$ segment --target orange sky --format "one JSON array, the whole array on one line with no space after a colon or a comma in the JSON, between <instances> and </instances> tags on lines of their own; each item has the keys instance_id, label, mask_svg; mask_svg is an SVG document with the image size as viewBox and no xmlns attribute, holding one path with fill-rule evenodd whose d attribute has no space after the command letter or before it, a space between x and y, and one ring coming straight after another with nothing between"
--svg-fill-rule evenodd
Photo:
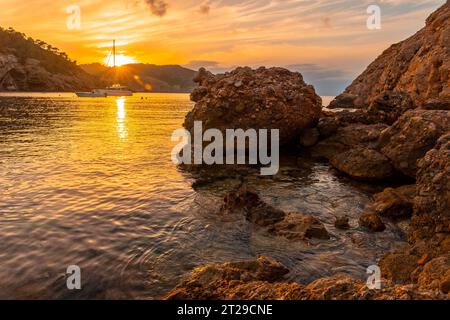
<instances>
[{"instance_id":1,"label":"orange sky","mask_svg":"<svg viewBox=\"0 0 450 320\"><path fill-rule=\"evenodd\" d=\"M389 45L412 34L423 26L425 18L446 0L417 1L409 0L382 0L378 1L344 0L182 0L72 0L68 1L30 0L0 0L0 27L11 27L32 37L40 39L58 47L80 63L104 62L114 38L118 42L118 53L133 61L158 64L181 64L194 68L205 66L218 71L240 65L260 66L265 65L292 66L312 75L333 78L352 78ZM366 26L368 4L378 3L382 10L382 30L368 30ZM65 12L69 5L78 5L81 10L81 30L69 30L66 25L69 15Z\"/></svg>"}]
</instances>

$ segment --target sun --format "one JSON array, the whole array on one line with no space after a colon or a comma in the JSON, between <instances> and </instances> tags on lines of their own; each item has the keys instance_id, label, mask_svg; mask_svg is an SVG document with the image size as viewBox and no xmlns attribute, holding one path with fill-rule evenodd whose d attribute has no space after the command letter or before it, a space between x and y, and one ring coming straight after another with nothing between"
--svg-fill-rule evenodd
<instances>
[{"instance_id":1,"label":"sun","mask_svg":"<svg viewBox=\"0 0 450 320\"><path fill-rule=\"evenodd\" d=\"M115 58L115 65L118 66L122 66L128 64L136 63L136 59L132 57L121 54L117 54ZM108 67L112 67L114 66L114 62L112 57L109 57L105 59L105 65L106 63Z\"/></svg>"}]
</instances>

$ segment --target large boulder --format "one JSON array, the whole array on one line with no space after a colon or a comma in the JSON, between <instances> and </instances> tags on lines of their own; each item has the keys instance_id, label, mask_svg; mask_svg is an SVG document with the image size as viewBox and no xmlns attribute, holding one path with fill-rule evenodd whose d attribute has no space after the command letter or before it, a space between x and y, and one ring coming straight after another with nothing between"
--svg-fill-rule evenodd
<instances>
[{"instance_id":1,"label":"large boulder","mask_svg":"<svg viewBox=\"0 0 450 320\"><path fill-rule=\"evenodd\" d=\"M354 179L365 180L382 180L391 177L395 174L395 170L391 164L389 159L377 151L369 148L356 147L347 151L334 155L330 160L331 165L340 171L345 173Z\"/></svg>"},{"instance_id":2,"label":"large boulder","mask_svg":"<svg viewBox=\"0 0 450 320\"><path fill-rule=\"evenodd\" d=\"M424 28L408 39L392 46L386 50L347 88L343 94L337 97L331 106L339 108L346 107L354 107L366 108L380 94L386 91L403 91L410 94L415 104L420 106L428 99L443 99L450 96L450 0L444 5L429 17Z\"/></svg>"},{"instance_id":3,"label":"large boulder","mask_svg":"<svg viewBox=\"0 0 450 320\"><path fill-rule=\"evenodd\" d=\"M315 126L319 118L322 106L321 98L315 92L314 88L303 81L302 75L282 68L273 68L267 69L263 67L253 70L247 67L240 67L231 72L215 75L201 68L195 80L199 85L192 94L191 99L196 102L192 111L187 114L184 125L187 130L192 131L195 121L202 121L204 130L215 128L223 132L227 129L280 129L280 145L289 143L299 136L303 129Z\"/></svg>"},{"instance_id":4,"label":"large boulder","mask_svg":"<svg viewBox=\"0 0 450 320\"><path fill-rule=\"evenodd\" d=\"M411 110L402 115L395 123L392 127L382 132L378 146L382 153L390 159L396 169L402 172L406 175L415 178L417 171L417 161L423 157L427 152L434 147L439 137L450 130L450 111L440 110Z\"/></svg>"}]
</instances>

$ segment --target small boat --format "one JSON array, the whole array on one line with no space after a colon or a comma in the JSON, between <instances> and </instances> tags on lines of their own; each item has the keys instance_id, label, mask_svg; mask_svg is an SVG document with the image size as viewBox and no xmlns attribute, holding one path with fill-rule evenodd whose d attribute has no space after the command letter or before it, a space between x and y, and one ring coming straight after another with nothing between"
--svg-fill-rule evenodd
<instances>
[{"instance_id":1,"label":"small boat","mask_svg":"<svg viewBox=\"0 0 450 320\"><path fill-rule=\"evenodd\" d=\"M118 96L120 97L125 96L132 96L133 92L127 87L119 84L115 84L111 86L103 89L95 89L90 92L76 92L75 94L79 97L99 97ZM113 67L115 71L115 39L113 42Z\"/></svg>"},{"instance_id":2,"label":"small boat","mask_svg":"<svg viewBox=\"0 0 450 320\"><path fill-rule=\"evenodd\" d=\"M100 97L107 97L107 95L106 93L102 93L97 90L94 90L90 92L76 92L75 94L79 97L93 97L91 98Z\"/></svg>"}]
</instances>

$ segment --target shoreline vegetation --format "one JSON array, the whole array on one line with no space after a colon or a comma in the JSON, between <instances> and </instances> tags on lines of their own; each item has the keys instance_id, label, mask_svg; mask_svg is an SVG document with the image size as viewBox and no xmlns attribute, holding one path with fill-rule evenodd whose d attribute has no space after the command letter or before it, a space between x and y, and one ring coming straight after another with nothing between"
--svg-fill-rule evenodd
<instances>
[{"instance_id":1,"label":"shoreline vegetation","mask_svg":"<svg viewBox=\"0 0 450 320\"><path fill-rule=\"evenodd\" d=\"M228 73L215 76L204 69L200 70L195 80L199 84L190 97L195 103L194 109L186 116L185 127L190 132L195 121L203 121L208 126L224 130L227 126L249 128L280 127L281 145L294 141L302 147L302 153L321 161L328 161L334 168L353 179L374 183L396 181L396 184L375 195L360 217L359 228L375 234L385 231L385 220L404 221L408 223L408 245L385 253L378 264L382 277L374 282L379 288L369 287L365 281L340 273L305 284L286 281L289 269L273 258L261 256L253 260L231 262L201 266L184 276L177 287L170 291L164 298L169 300L240 299L246 300L373 299L450 299L450 63L450 0L427 19L426 27L410 38L392 46L379 57L339 96L331 104L331 108L357 110L329 112L321 109L321 99L316 95L313 87L305 84L301 75L281 68L240 68ZM254 228L263 229L274 237L281 237L293 242L314 238L323 241L332 241L323 223L315 218L300 212L288 213L265 203L256 192L243 185L225 196L219 215L243 215ZM215 173L204 166L186 168L197 171L200 181L203 175L213 180ZM343 213L334 223L337 229L349 229L348 220Z\"/></svg>"}]
</instances>

